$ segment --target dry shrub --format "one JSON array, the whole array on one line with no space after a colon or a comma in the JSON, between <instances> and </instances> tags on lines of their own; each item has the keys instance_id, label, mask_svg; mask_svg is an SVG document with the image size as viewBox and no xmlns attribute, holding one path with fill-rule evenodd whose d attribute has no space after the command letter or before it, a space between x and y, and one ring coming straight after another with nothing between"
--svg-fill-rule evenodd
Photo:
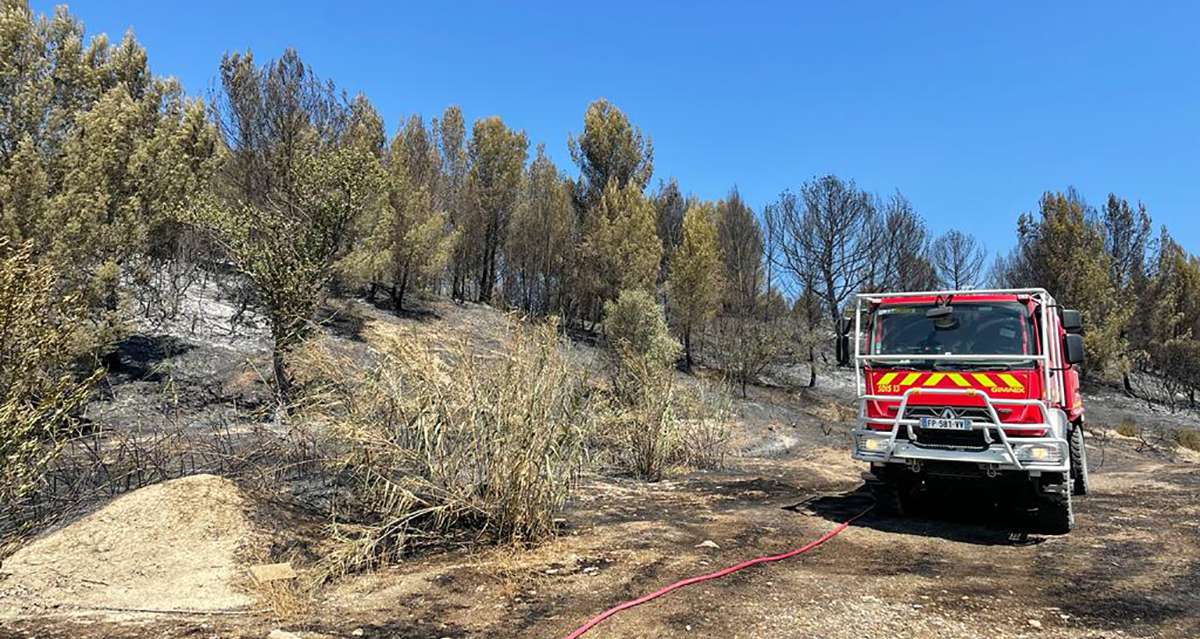
<instances>
[{"instance_id":1,"label":"dry shrub","mask_svg":"<svg viewBox=\"0 0 1200 639\"><path fill-rule=\"evenodd\" d=\"M823 435L828 437L840 426L846 424L856 417L858 412L857 408L844 402L834 401L820 401L808 412L819 419L819 426Z\"/></svg>"},{"instance_id":2,"label":"dry shrub","mask_svg":"<svg viewBox=\"0 0 1200 639\"><path fill-rule=\"evenodd\" d=\"M511 600L529 596L530 591L536 592L549 586L548 582L555 578L546 573L546 564L533 559L528 551L513 547L499 547L492 552L473 555L467 559L478 573L487 576L487 586L491 594L505 600Z\"/></svg>"},{"instance_id":3,"label":"dry shrub","mask_svg":"<svg viewBox=\"0 0 1200 639\"><path fill-rule=\"evenodd\" d=\"M597 414L602 426L596 430L592 444L601 457L620 471L653 481L661 478L668 467L677 466L711 469L722 467L727 459L731 438L729 396L704 384L676 386L673 365L680 353L680 346L670 335L661 308L649 293L634 290L622 292L616 301L605 304L604 328L607 340L604 354L610 382L605 403L597 403Z\"/></svg>"},{"instance_id":4,"label":"dry shrub","mask_svg":"<svg viewBox=\"0 0 1200 639\"><path fill-rule=\"evenodd\" d=\"M317 603L317 584L314 580L299 577L291 579L286 579L263 582L253 582L251 586L253 594L263 608L270 611L271 616L276 620L285 621L303 617L312 613Z\"/></svg>"},{"instance_id":5,"label":"dry shrub","mask_svg":"<svg viewBox=\"0 0 1200 639\"><path fill-rule=\"evenodd\" d=\"M692 392L679 393L679 445L676 458L680 464L693 468L712 470L724 468L729 455L732 438L731 417L732 413L730 397L726 393L700 386Z\"/></svg>"},{"instance_id":6,"label":"dry shrub","mask_svg":"<svg viewBox=\"0 0 1200 639\"><path fill-rule=\"evenodd\" d=\"M727 459L730 453L730 445L732 437L732 431L728 422L717 418L702 417L694 420L685 420L681 424L680 462L688 467L706 470L719 470L725 468Z\"/></svg>"},{"instance_id":7,"label":"dry shrub","mask_svg":"<svg viewBox=\"0 0 1200 639\"><path fill-rule=\"evenodd\" d=\"M529 544L555 532L554 516L562 509L584 460L583 444L589 416L584 381L568 363L554 322L526 329L514 325L498 352L479 354L462 342L444 352L409 336L383 336L375 346L375 364L364 372L351 362L328 353L303 356L307 397L300 415L323 431L328 467L339 477L343 488L331 532L336 543L326 560L329 572L345 572L395 558L419 546L466 540Z\"/></svg>"},{"instance_id":8,"label":"dry shrub","mask_svg":"<svg viewBox=\"0 0 1200 639\"><path fill-rule=\"evenodd\" d=\"M1136 451L1168 449L1174 444L1184 447L1190 448L1194 445L1200 448L1200 433L1191 429L1175 429L1157 420L1153 420L1149 423L1140 423L1132 417L1124 417L1120 423L1113 429L1119 435L1132 438L1137 440Z\"/></svg>"},{"instance_id":9,"label":"dry shrub","mask_svg":"<svg viewBox=\"0 0 1200 639\"><path fill-rule=\"evenodd\" d=\"M633 394L622 394L611 399L601 413L602 435L594 441L609 453L609 460L621 470L652 481L661 479L666 467L677 456L681 438L680 422L675 411L675 389L670 375L648 370L636 362L630 362L639 372L627 370L622 373L623 380L632 387L635 380L641 380L639 393Z\"/></svg>"},{"instance_id":10,"label":"dry shrub","mask_svg":"<svg viewBox=\"0 0 1200 639\"><path fill-rule=\"evenodd\" d=\"M713 321L711 327L712 332L711 355L717 366L725 373L729 382L737 388L743 398L748 397L748 385L759 383L760 379L771 366L778 362L790 340L787 323L779 320L765 321L755 317L722 316Z\"/></svg>"},{"instance_id":11,"label":"dry shrub","mask_svg":"<svg viewBox=\"0 0 1200 639\"><path fill-rule=\"evenodd\" d=\"M1139 435L1140 429L1136 421L1131 418L1127 417L1116 426L1115 431L1120 435L1126 437L1135 437Z\"/></svg>"},{"instance_id":12,"label":"dry shrub","mask_svg":"<svg viewBox=\"0 0 1200 639\"><path fill-rule=\"evenodd\" d=\"M674 457L678 448L680 435L675 405L675 392L672 365L679 355L681 346L670 336L662 309L650 294L639 290L621 291L616 301L606 303L604 309L604 328L607 339L605 355L611 386L611 395L604 417L603 437L598 442L611 453L612 460L621 468L645 479L656 480L661 478L665 467Z\"/></svg>"},{"instance_id":13,"label":"dry shrub","mask_svg":"<svg viewBox=\"0 0 1200 639\"><path fill-rule=\"evenodd\" d=\"M1176 429L1173 434L1176 445L1195 451L1200 451L1200 431L1190 428Z\"/></svg>"},{"instance_id":14,"label":"dry shrub","mask_svg":"<svg viewBox=\"0 0 1200 639\"><path fill-rule=\"evenodd\" d=\"M629 402L610 395L607 403L596 402L596 415L599 425L592 434L591 445L599 461L612 465L619 472L628 473L643 479L658 481L672 466L702 469L719 469L725 466L732 442L731 413L728 394L722 391L675 384L670 373L660 374L643 370L639 375L646 391Z\"/></svg>"}]
</instances>

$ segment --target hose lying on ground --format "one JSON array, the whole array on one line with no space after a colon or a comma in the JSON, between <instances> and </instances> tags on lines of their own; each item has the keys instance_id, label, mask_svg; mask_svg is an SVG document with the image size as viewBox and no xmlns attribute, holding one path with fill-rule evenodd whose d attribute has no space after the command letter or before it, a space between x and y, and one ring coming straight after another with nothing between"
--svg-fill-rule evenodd
<instances>
[{"instance_id":1,"label":"hose lying on ground","mask_svg":"<svg viewBox=\"0 0 1200 639\"><path fill-rule=\"evenodd\" d=\"M597 625L615 614L653 600L675 590L691 585L720 578L755 565L783 560L802 554L819 546L840 533L872 509L869 508L843 522L820 537L802 546L782 554L760 557L742 562L714 572L681 580L656 591L635 599L622 603L607 610L594 617L565 637L565 639L577 639Z\"/></svg>"}]
</instances>

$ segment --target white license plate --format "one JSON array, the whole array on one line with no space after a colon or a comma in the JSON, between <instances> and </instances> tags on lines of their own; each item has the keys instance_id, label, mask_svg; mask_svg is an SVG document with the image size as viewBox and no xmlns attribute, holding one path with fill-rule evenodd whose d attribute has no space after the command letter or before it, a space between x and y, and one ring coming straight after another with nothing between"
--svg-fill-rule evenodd
<instances>
[{"instance_id":1,"label":"white license plate","mask_svg":"<svg viewBox=\"0 0 1200 639\"><path fill-rule=\"evenodd\" d=\"M968 419L940 418L936 417L921 417L920 422L921 428L952 430L972 430L972 421Z\"/></svg>"}]
</instances>

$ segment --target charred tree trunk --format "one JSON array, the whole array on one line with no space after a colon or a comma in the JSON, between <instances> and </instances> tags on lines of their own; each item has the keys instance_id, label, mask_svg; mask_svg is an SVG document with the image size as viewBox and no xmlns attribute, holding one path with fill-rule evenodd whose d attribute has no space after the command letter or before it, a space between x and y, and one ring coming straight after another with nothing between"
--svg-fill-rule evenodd
<instances>
[{"instance_id":1,"label":"charred tree trunk","mask_svg":"<svg viewBox=\"0 0 1200 639\"><path fill-rule=\"evenodd\" d=\"M479 281L479 292L478 301L482 303L491 303L493 294L495 282L497 247L498 240L496 229L490 224L484 239L484 248L483 263L481 267Z\"/></svg>"},{"instance_id":2,"label":"charred tree trunk","mask_svg":"<svg viewBox=\"0 0 1200 639\"><path fill-rule=\"evenodd\" d=\"M1132 385L1130 376L1128 372L1124 372L1122 376L1123 389L1127 395L1134 398L1138 397Z\"/></svg>"},{"instance_id":3,"label":"charred tree trunk","mask_svg":"<svg viewBox=\"0 0 1200 639\"><path fill-rule=\"evenodd\" d=\"M808 388L814 388L816 384L817 379L815 350L813 346L810 345L808 349L809 353L810 377L808 384Z\"/></svg>"},{"instance_id":4,"label":"charred tree trunk","mask_svg":"<svg viewBox=\"0 0 1200 639\"><path fill-rule=\"evenodd\" d=\"M275 381L275 393L278 409L284 413L288 412L292 390L292 383L285 359L286 354L283 348L277 345L272 350L272 362Z\"/></svg>"},{"instance_id":5,"label":"charred tree trunk","mask_svg":"<svg viewBox=\"0 0 1200 639\"><path fill-rule=\"evenodd\" d=\"M491 258L485 256L485 260L481 267L478 284L479 285L478 300L481 303L490 303L493 292L493 267Z\"/></svg>"},{"instance_id":6,"label":"charred tree trunk","mask_svg":"<svg viewBox=\"0 0 1200 639\"><path fill-rule=\"evenodd\" d=\"M691 338L691 332L690 327L684 329L684 351L685 355L684 364L684 370L689 373L692 371L693 365L693 360Z\"/></svg>"},{"instance_id":7,"label":"charred tree trunk","mask_svg":"<svg viewBox=\"0 0 1200 639\"><path fill-rule=\"evenodd\" d=\"M408 277L404 276L394 289L393 300L394 312L398 315L402 313L404 309L404 300L408 286Z\"/></svg>"}]
</instances>

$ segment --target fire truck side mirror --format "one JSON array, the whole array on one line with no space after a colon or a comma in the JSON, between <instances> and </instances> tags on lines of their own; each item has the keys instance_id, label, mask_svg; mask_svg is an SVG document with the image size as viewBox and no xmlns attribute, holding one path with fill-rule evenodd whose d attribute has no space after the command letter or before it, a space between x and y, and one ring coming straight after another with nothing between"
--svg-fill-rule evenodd
<instances>
[{"instance_id":1,"label":"fire truck side mirror","mask_svg":"<svg viewBox=\"0 0 1200 639\"><path fill-rule=\"evenodd\" d=\"M1079 310L1064 310L1061 311L1061 321L1064 332L1077 334L1082 332L1083 328L1082 316Z\"/></svg>"},{"instance_id":2,"label":"fire truck side mirror","mask_svg":"<svg viewBox=\"0 0 1200 639\"><path fill-rule=\"evenodd\" d=\"M839 365L844 366L849 364L851 357L849 336L852 326L850 320L844 318L838 321L836 341L836 359Z\"/></svg>"},{"instance_id":3,"label":"fire truck side mirror","mask_svg":"<svg viewBox=\"0 0 1200 639\"><path fill-rule=\"evenodd\" d=\"M1064 337L1063 345L1064 347L1064 357L1068 365L1080 365L1084 364L1085 358L1083 337L1078 334L1069 334Z\"/></svg>"}]
</instances>

